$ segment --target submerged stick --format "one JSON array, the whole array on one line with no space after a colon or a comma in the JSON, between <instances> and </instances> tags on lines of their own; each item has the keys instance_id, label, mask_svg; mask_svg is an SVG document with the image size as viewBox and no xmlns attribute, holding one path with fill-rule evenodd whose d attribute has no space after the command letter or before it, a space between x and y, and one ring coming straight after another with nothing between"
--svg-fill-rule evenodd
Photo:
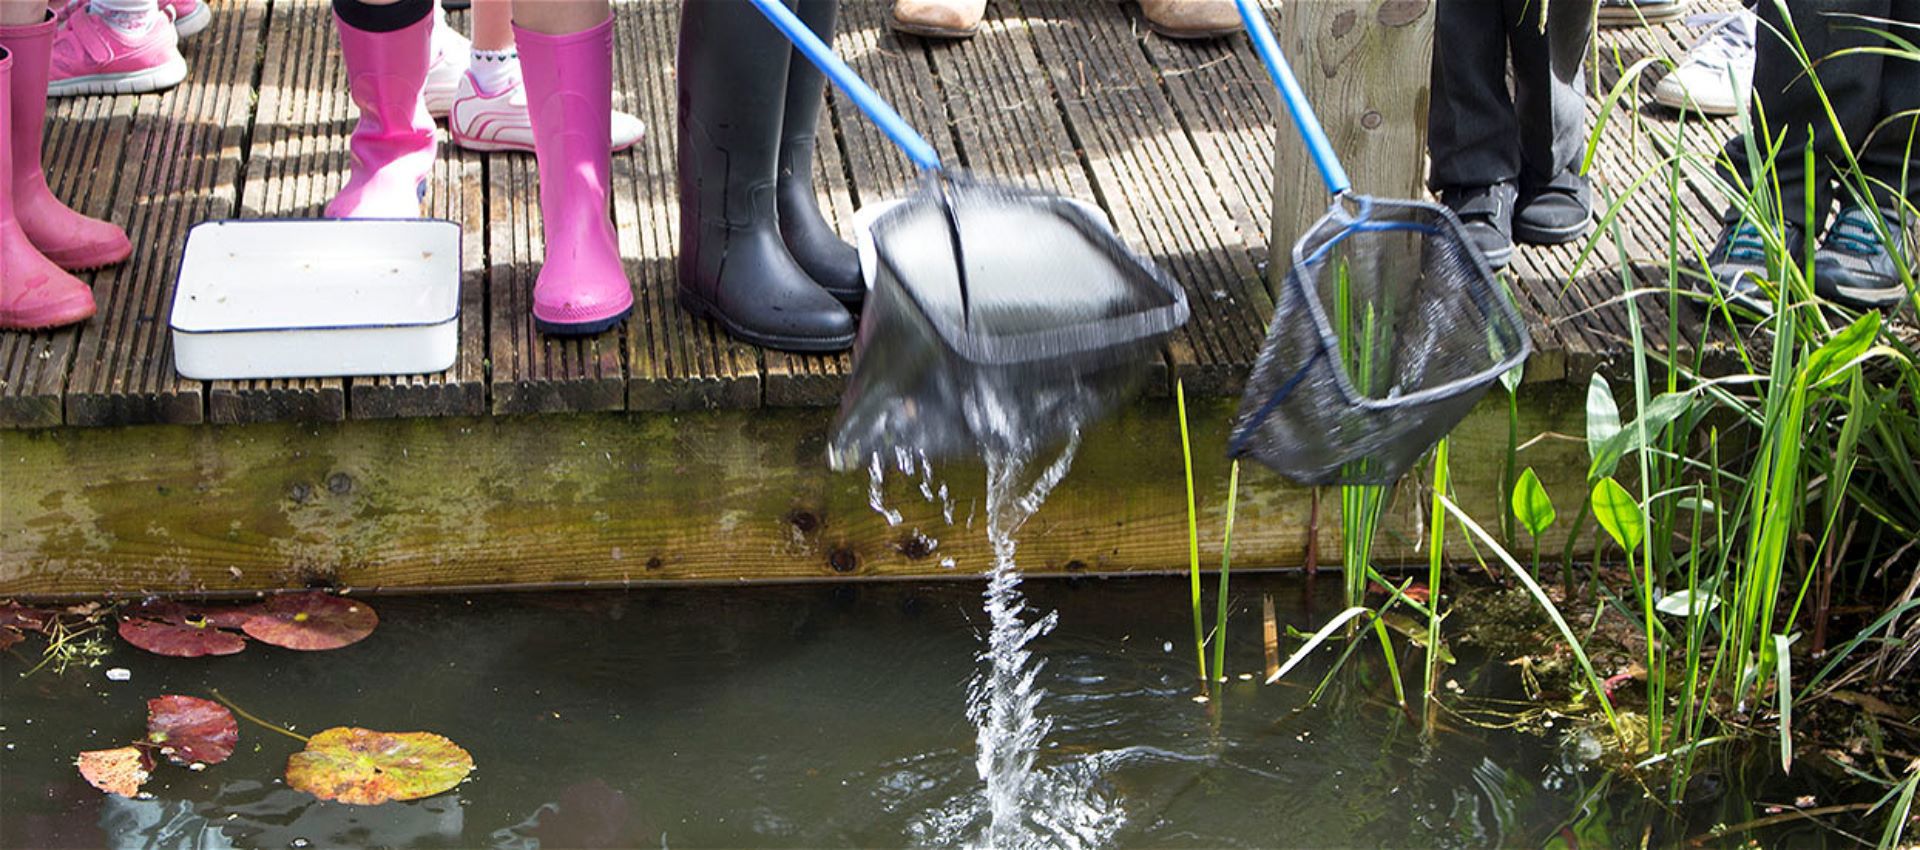
<instances>
[{"instance_id":1,"label":"submerged stick","mask_svg":"<svg viewBox=\"0 0 1920 850\"><path fill-rule=\"evenodd\" d=\"M235 714L265 728L293 738L304 743L310 742L310 737L301 735L281 726L266 721L254 715L235 704L216 689L210 689L211 695Z\"/></svg>"}]
</instances>

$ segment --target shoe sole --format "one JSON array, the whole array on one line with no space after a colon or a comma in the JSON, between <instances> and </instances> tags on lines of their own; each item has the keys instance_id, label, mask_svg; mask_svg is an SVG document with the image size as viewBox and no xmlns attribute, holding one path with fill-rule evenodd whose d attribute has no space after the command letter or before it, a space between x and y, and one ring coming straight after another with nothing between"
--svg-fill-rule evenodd
<instances>
[{"instance_id":1,"label":"shoe sole","mask_svg":"<svg viewBox=\"0 0 1920 850\"><path fill-rule=\"evenodd\" d=\"M1865 289L1851 287L1821 286L1817 285L1816 289L1819 295L1836 304L1858 310L1890 310L1900 306L1909 300L1909 296L1904 287L1897 286L1889 288Z\"/></svg>"},{"instance_id":2,"label":"shoe sole","mask_svg":"<svg viewBox=\"0 0 1920 850\"><path fill-rule=\"evenodd\" d=\"M1200 30L1185 30L1166 27L1151 21L1147 21L1148 28L1153 32L1163 37L1178 40L1206 40L1220 38L1236 34L1244 30L1239 26Z\"/></svg>"},{"instance_id":3,"label":"shoe sole","mask_svg":"<svg viewBox=\"0 0 1920 850\"><path fill-rule=\"evenodd\" d=\"M1524 244L1545 246L1564 244L1575 241L1587 235L1592 229L1592 222L1590 218L1574 226L1562 228L1537 228L1523 224L1517 220L1513 223L1513 235L1516 241Z\"/></svg>"},{"instance_id":4,"label":"shoe sole","mask_svg":"<svg viewBox=\"0 0 1920 850\"><path fill-rule=\"evenodd\" d=\"M1730 117L1738 114L1738 108L1706 107L1683 95L1670 95L1664 90L1656 88L1652 97L1658 104L1674 110L1684 112L1689 111L1712 117Z\"/></svg>"},{"instance_id":5,"label":"shoe sole","mask_svg":"<svg viewBox=\"0 0 1920 850\"><path fill-rule=\"evenodd\" d=\"M100 74L49 82L48 97L106 94L140 94L164 91L180 84L187 76L188 69L184 58L175 58L151 69L123 74Z\"/></svg>"},{"instance_id":6,"label":"shoe sole","mask_svg":"<svg viewBox=\"0 0 1920 850\"><path fill-rule=\"evenodd\" d=\"M791 337L752 332L738 326L718 311L712 308L701 298L686 288L679 288L678 299L683 309L696 316L713 321L735 339L766 348L796 353L811 354L829 354L844 351L852 346L857 333L850 333L843 338Z\"/></svg>"},{"instance_id":7,"label":"shoe sole","mask_svg":"<svg viewBox=\"0 0 1920 850\"><path fill-rule=\"evenodd\" d=\"M948 39L970 39L978 33L978 27L967 29L956 29L936 27L909 23L893 18L889 20L891 28L899 32L918 36Z\"/></svg>"},{"instance_id":8,"label":"shoe sole","mask_svg":"<svg viewBox=\"0 0 1920 850\"><path fill-rule=\"evenodd\" d=\"M630 305L619 313L606 318L587 322L569 323L553 322L534 317L535 328L540 333L556 336L584 336L602 333L622 323L631 315L633 307Z\"/></svg>"},{"instance_id":9,"label":"shoe sole","mask_svg":"<svg viewBox=\"0 0 1920 850\"><path fill-rule=\"evenodd\" d=\"M536 153L536 148L531 145L523 145L516 143L467 138L450 130L448 134L449 142L454 146L468 151L492 153L503 152ZM624 145L609 148L611 153L621 153L634 147L644 140L644 136Z\"/></svg>"},{"instance_id":10,"label":"shoe sole","mask_svg":"<svg viewBox=\"0 0 1920 850\"><path fill-rule=\"evenodd\" d=\"M212 15L206 0L201 0L193 12L174 21L174 25L177 36L181 39L189 38L205 30L210 23Z\"/></svg>"},{"instance_id":11,"label":"shoe sole","mask_svg":"<svg viewBox=\"0 0 1920 850\"><path fill-rule=\"evenodd\" d=\"M1492 270L1499 271L1510 265L1514 249L1510 246L1497 252L1490 252L1482 251L1483 256Z\"/></svg>"},{"instance_id":12,"label":"shoe sole","mask_svg":"<svg viewBox=\"0 0 1920 850\"><path fill-rule=\"evenodd\" d=\"M1643 24L1662 24L1681 19L1687 12L1684 4L1676 3L1656 11L1650 11L1631 7L1627 8L1601 7L1596 14L1596 21L1600 27L1618 27L1637 26Z\"/></svg>"}]
</instances>

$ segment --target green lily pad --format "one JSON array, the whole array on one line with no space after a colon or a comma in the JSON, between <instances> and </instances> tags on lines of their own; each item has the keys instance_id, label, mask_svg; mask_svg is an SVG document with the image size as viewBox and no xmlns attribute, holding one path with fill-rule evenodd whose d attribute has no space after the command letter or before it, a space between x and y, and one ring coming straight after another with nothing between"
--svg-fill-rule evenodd
<instances>
[{"instance_id":1,"label":"green lily pad","mask_svg":"<svg viewBox=\"0 0 1920 850\"><path fill-rule=\"evenodd\" d=\"M111 749L81 752L76 762L79 771L88 783L103 791L129 798L137 796L141 785L148 779L153 765L149 755L136 745Z\"/></svg>"},{"instance_id":2,"label":"green lily pad","mask_svg":"<svg viewBox=\"0 0 1920 850\"><path fill-rule=\"evenodd\" d=\"M311 737L305 750L289 757L286 779L289 786L323 799L358 805L375 805L392 800L414 800L441 793L458 785L475 767L471 755L448 738L429 732L388 733L353 727L332 727Z\"/></svg>"},{"instance_id":3,"label":"green lily pad","mask_svg":"<svg viewBox=\"0 0 1920 850\"><path fill-rule=\"evenodd\" d=\"M148 741L160 745L160 751L176 764L187 765L197 762L210 765L222 762L230 756L237 741L237 722L229 710L217 702L187 696L165 695L148 701Z\"/></svg>"},{"instance_id":4,"label":"green lily pad","mask_svg":"<svg viewBox=\"0 0 1920 850\"><path fill-rule=\"evenodd\" d=\"M272 597L243 625L247 635L261 641L290 649L309 651L336 649L357 642L371 633L379 621L372 608L362 601L317 592Z\"/></svg>"}]
</instances>

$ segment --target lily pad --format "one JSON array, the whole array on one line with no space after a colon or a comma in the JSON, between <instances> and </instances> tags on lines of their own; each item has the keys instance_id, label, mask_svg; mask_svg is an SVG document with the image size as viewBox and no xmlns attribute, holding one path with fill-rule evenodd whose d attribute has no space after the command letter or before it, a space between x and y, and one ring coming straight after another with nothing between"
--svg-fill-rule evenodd
<instances>
[{"instance_id":1,"label":"lily pad","mask_svg":"<svg viewBox=\"0 0 1920 850\"><path fill-rule=\"evenodd\" d=\"M371 633L379 622L374 610L363 602L317 592L273 597L261 606L259 612L245 622L244 629L248 635L264 642L291 649L309 651L336 649L357 642Z\"/></svg>"},{"instance_id":2,"label":"lily pad","mask_svg":"<svg viewBox=\"0 0 1920 850\"><path fill-rule=\"evenodd\" d=\"M289 786L323 799L358 805L375 805L392 800L410 800L433 796L457 786L475 767L470 754L446 737L427 732L389 733L353 727L333 727L311 737L305 750L289 757L286 779Z\"/></svg>"},{"instance_id":3,"label":"lily pad","mask_svg":"<svg viewBox=\"0 0 1920 850\"><path fill-rule=\"evenodd\" d=\"M24 607L9 601L0 604L0 628L10 628L20 631L45 631L51 624L57 613L50 610Z\"/></svg>"},{"instance_id":4,"label":"lily pad","mask_svg":"<svg viewBox=\"0 0 1920 850\"><path fill-rule=\"evenodd\" d=\"M219 703L189 696L165 695L148 701L148 741L160 745L160 751L176 764L187 765L197 762L210 765L222 762L231 755L237 741L237 723L230 711Z\"/></svg>"},{"instance_id":5,"label":"lily pad","mask_svg":"<svg viewBox=\"0 0 1920 850\"><path fill-rule=\"evenodd\" d=\"M246 642L242 635L205 625L195 625L157 620L122 617L117 627L121 637L138 648L161 655L176 657L199 657L211 655L230 655L245 650Z\"/></svg>"},{"instance_id":6,"label":"lily pad","mask_svg":"<svg viewBox=\"0 0 1920 850\"><path fill-rule=\"evenodd\" d=\"M86 751L79 754L76 765L87 782L100 790L130 798L138 795L140 786L149 778L152 762L149 756L138 747L127 746L106 750Z\"/></svg>"}]
</instances>

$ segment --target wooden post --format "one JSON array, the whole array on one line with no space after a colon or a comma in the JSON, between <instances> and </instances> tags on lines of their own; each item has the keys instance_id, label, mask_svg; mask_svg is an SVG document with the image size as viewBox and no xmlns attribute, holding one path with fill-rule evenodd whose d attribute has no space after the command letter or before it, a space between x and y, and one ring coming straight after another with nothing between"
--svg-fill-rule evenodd
<instances>
[{"instance_id":1,"label":"wooden post","mask_svg":"<svg viewBox=\"0 0 1920 850\"><path fill-rule=\"evenodd\" d=\"M1433 44L1434 0L1286 0L1278 20L1276 36L1358 192L1388 198L1425 197L1426 125L1430 94L1429 73ZM1278 120L1268 287L1278 301L1280 285L1291 267L1291 246L1327 209L1330 198L1289 117Z\"/></svg>"}]
</instances>

